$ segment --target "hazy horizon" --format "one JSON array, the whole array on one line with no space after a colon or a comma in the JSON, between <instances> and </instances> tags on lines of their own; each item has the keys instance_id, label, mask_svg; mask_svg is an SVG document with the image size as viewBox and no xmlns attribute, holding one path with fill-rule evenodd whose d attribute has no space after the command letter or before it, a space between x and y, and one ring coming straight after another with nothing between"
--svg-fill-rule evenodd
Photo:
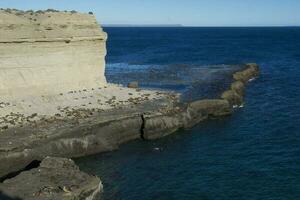
<instances>
[{"instance_id":1,"label":"hazy horizon","mask_svg":"<svg viewBox=\"0 0 300 200\"><path fill-rule=\"evenodd\" d=\"M94 13L101 24L138 26L143 25L175 25L205 27L234 27L279 26L300 26L300 16L298 12L300 8L300 2L295 0L278 1L274 0L266 0L262 1L256 0L246 0L242 1L236 0L212 0L208 1L190 0L177 2L169 0L133 0L129 1L119 0L104 0L100 2L95 0L83 1L76 0L72 1L66 0L55 1L46 0L42 1L38 0L29 0L25 2L17 0L0 0L0 8L14 8L24 10L44 10L50 8L61 10L75 10L86 13L90 11Z\"/></svg>"},{"instance_id":2,"label":"hazy horizon","mask_svg":"<svg viewBox=\"0 0 300 200\"><path fill-rule=\"evenodd\" d=\"M250 26L246 26L248 25L242 26L244 25L236 26L200 26L194 25L196 26L191 25L185 26L187 25L175 24L101 24L101 26L106 27L169 27L173 28L171 27L177 28L175 27L191 28L195 27L200 28L267 28L271 27L269 28L275 27L273 28L280 27L300 27L300 25L291 26L287 25L269 25L271 26L264 25L260 25L254 26L256 25Z\"/></svg>"}]
</instances>

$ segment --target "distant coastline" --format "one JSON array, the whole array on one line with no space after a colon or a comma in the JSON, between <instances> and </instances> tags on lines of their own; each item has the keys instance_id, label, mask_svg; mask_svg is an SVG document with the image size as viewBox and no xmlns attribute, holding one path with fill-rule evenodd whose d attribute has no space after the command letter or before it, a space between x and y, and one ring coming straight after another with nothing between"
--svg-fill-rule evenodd
<instances>
[{"instance_id":1,"label":"distant coastline","mask_svg":"<svg viewBox=\"0 0 300 200\"><path fill-rule=\"evenodd\" d=\"M101 26L106 27L184 27L183 25L179 24L104 24Z\"/></svg>"},{"instance_id":2,"label":"distant coastline","mask_svg":"<svg viewBox=\"0 0 300 200\"><path fill-rule=\"evenodd\" d=\"M253 26L194 26L178 24L101 24L102 27L106 27L125 28L131 28L129 27L136 28L144 28L142 27L148 28L146 27L153 28L157 27L160 28L176 28L180 27L185 28L299 28L300 26L279 26L281 25L275 26Z\"/></svg>"}]
</instances>

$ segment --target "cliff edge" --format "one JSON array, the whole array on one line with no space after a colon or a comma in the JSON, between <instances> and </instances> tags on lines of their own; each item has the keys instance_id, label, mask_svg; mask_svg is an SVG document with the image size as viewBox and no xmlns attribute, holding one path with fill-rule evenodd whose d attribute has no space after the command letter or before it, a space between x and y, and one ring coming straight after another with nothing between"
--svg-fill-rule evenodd
<instances>
[{"instance_id":1,"label":"cliff edge","mask_svg":"<svg viewBox=\"0 0 300 200\"><path fill-rule=\"evenodd\" d=\"M3 96L17 97L32 94L32 95L53 94L74 90L94 88L105 85L106 81L104 74L105 70L106 40L107 35L98 24L93 14L82 14L74 12L57 12L52 10L35 12L31 11L26 12L22 11L8 9L6 10L0 10L0 95Z\"/></svg>"}]
</instances>

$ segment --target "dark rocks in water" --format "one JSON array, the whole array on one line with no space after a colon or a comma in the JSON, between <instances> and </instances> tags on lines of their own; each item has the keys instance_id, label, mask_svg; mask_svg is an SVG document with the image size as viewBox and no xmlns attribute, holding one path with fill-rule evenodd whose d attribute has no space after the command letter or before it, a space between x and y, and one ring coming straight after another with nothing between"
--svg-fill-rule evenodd
<instances>
[{"instance_id":1,"label":"dark rocks in water","mask_svg":"<svg viewBox=\"0 0 300 200\"><path fill-rule=\"evenodd\" d=\"M189 112L199 116L201 114L203 118L212 117L217 117L231 114L232 112L232 110L229 104L229 102L221 99L210 99L206 100L201 100L193 102L189 104Z\"/></svg>"},{"instance_id":2,"label":"dark rocks in water","mask_svg":"<svg viewBox=\"0 0 300 200\"><path fill-rule=\"evenodd\" d=\"M237 81L231 84L231 90L235 91L236 93L242 96L245 94L245 87L244 83L240 81Z\"/></svg>"},{"instance_id":3,"label":"dark rocks in water","mask_svg":"<svg viewBox=\"0 0 300 200\"><path fill-rule=\"evenodd\" d=\"M80 171L79 169L71 159L61 158L46 157L41 163L39 167L24 172L13 178L5 180L4 182L0 184L0 191L13 199L13 198L25 200L51 200L55 199L60 200L64 199L67 200L72 199L83 200L88 199L93 200L100 199L100 194L102 191L102 183L98 177L89 175Z\"/></svg>"},{"instance_id":4,"label":"dark rocks in water","mask_svg":"<svg viewBox=\"0 0 300 200\"><path fill-rule=\"evenodd\" d=\"M221 98L226 100L233 106L239 106L243 104L243 101L245 93L245 84L241 81L236 81L232 83L230 89L222 93Z\"/></svg>"},{"instance_id":5,"label":"dark rocks in water","mask_svg":"<svg viewBox=\"0 0 300 200\"><path fill-rule=\"evenodd\" d=\"M139 86L137 81L132 82L128 83L128 86L126 87L131 88L138 88Z\"/></svg>"},{"instance_id":6,"label":"dark rocks in water","mask_svg":"<svg viewBox=\"0 0 300 200\"><path fill-rule=\"evenodd\" d=\"M242 105L244 97L245 91L245 85L249 80L258 76L259 74L259 69L257 64L246 64L245 67L247 68L242 71L236 72L233 76L234 81L231 85L229 89L223 92L220 99L207 99L190 102L185 108L183 105L179 111L175 111L174 108L171 112L161 113L154 113L143 116L143 129L142 133L143 139L154 139L159 138L172 133L180 128L187 128L191 127L204 120L208 118L224 116L232 114L233 110L233 107L237 106Z\"/></svg>"},{"instance_id":7,"label":"dark rocks in water","mask_svg":"<svg viewBox=\"0 0 300 200\"><path fill-rule=\"evenodd\" d=\"M189 104L185 107L166 112L161 112L143 115L143 125L142 138L150 140L160 138L164 136L168 135L174 132L180 128L189 128L193 126L202 121L211 117L217 117L229 115L232 113L232 108L227 100L217 99L209 99L203 100L195 101Z\"/></svg>"},{"instance_id":8,"label":"dark rocks in water","mask_svg":"<svg viewBox=\"0 0 300 200\"><path fill-rule=\"evenodd\" d=\"M258 76L259 74L259 69L258 65L254 63L249 63L251 64L246 64L246 69L242 71L238 72L236 72L233 76L234 80L244 82L242 83L247 83L250 79Z\"/></svg>"},{"instance_id":9,"label":"dark rocks in water","mask_svg":"<svg viewBox=\"0 0 300 200\"><path fill-rule=\"evenodd\" d=\"M259 69L258 65L254 63L244 65L247 67L242 71L240 71L233 74L233 79L235 80L231 85L230 89L222 93L221 98L226 100L233 106L238 106L242 105L244 96L245 94L245 84L253 78L257 77L259 74Z\"/></svg>"},{"instance_id":10,"label":"dark rocks in water","mask_svg":"<svg viewBox=\"0 0 300 200\"><path fill-rule=\"evenodd\" d=\"M243 102L243 96L239 95L236 91L232 90L228 90L224 92L221 96L221 98L227 100L230 104L230 105L234 106L238 106L242 104Z\"/></svg>"}]
</instances>

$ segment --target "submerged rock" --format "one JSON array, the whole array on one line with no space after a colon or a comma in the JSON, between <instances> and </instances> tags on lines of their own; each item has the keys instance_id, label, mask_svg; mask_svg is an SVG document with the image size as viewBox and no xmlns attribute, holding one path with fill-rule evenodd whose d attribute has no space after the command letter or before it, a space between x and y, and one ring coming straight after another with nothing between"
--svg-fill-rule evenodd
<instances>
[{"instance_id":1,"label":"submerged rock","mask_svg":"<svg viewBox=\"0 0 300 200\"><path fill-rule=\"evenodd\" d=\"M39 167L21 173L16 177L6 180L0 184L0 191L8 197L25 200L74 200L72 199L81 200L99 200L103 187L99 178L95 176L92 176L80 171L79 169L71 159L50 157L47 157L41 162Z\"/></svg>"}]
</instances>

